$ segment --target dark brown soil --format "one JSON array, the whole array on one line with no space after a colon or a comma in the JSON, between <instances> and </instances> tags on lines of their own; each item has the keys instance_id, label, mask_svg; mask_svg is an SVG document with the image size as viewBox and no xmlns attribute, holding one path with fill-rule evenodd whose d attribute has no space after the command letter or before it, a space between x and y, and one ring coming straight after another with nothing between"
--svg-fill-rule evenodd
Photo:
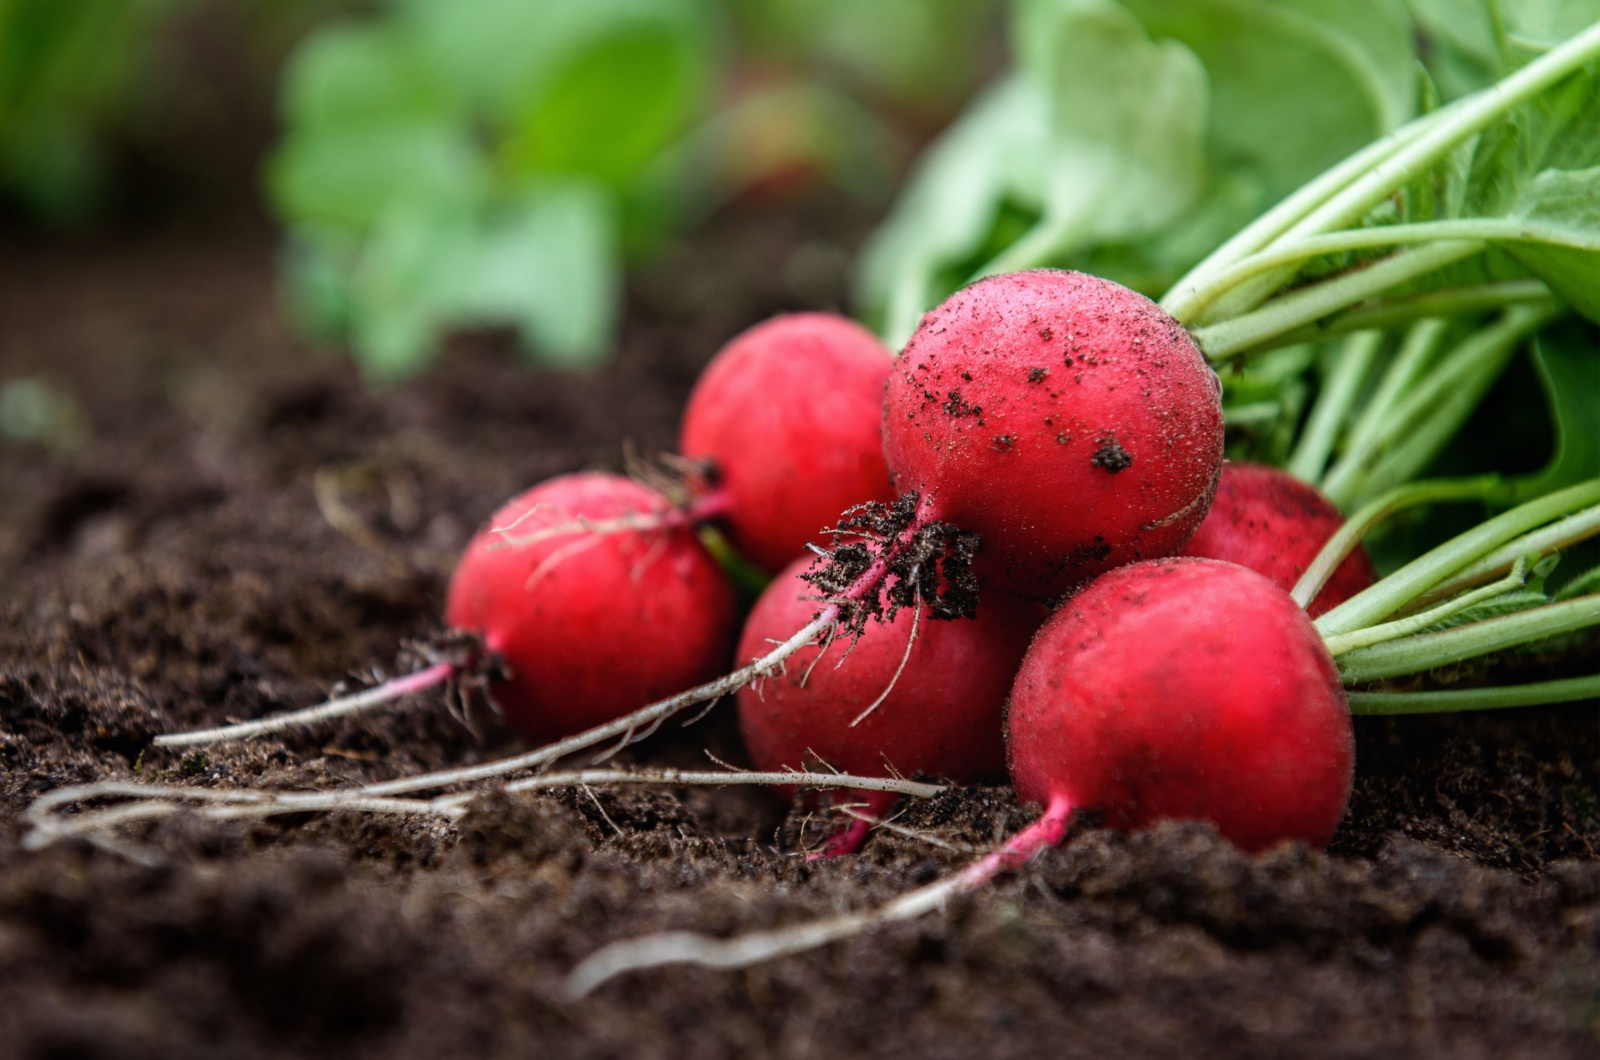
<instances>
[{"instance_id":1,"label":"dark brown soil","mask_svg":"<svg viewBox=\"0 0 1600 1060\"><path fill-rule=\"evenodd\" d=\"M909 806L898 822L957 849L881 832L856 856L813 865L793 856L797 824L762 790L582 791L483 799L459 826L340 815L242 825L175 816L121 835L159 858L152 866L82 844L24 853L19 814L36 796L66 783L130 776L196 784L341 784L506 755L516 744L483 712L463 724L436 698L323 732L187 757L145 750L151 733L309 704L343 678L394 669L400 642L435 632L450 561L476 523L512 492L556 471L620 465L626 440L646 452L672 445L677 412L698 367L732 332L778 309L837 302L856 224L822 208L729 216L636 279L619 362L591 378L530 372L492 335L461 342L429 379L383 393L365 390L350 367L288 338L273 299L271 241L254 233L208 233L52 249L9 245L0 256L0 381L40 374L74 397L91 431L74 452L0 441L0 1052L17 1057L527 1056L1600 1056L1600 727L1594 707L1360 724L1359 781L1346 825L1328 855L1288 848L1250 859L1199 826L1165 826L1133 838L1086 828L1019 874L939 915L741 973L672 969L627 977L579 1004L561 998L562 975L603 941L669 927L728 933L866 905L928 880L1029 819L1003 787L970 789ZM724 711L634 750L633 760L693 764L740 754Z\"/></svg>"}]
</instances>

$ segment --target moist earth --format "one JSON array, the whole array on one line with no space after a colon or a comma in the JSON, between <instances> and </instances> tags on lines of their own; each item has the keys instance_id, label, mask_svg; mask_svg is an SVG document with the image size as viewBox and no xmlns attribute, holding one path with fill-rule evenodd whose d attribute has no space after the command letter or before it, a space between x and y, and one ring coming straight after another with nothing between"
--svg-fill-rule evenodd
<instances>
[{"instance_id":1,"label":"moist earth","mask_svg":"<svg viewBox=\"0 0 1600 1060\"><path fill-rule=\"evenodd\" d=\"M529 371L504 335L465 336L427 377L401 386L365 386L349 363L290 337L274 291L271 235L246 225L45 246L12 236L0 258L0 382L37 375L71 397L86 429L59 433L51 447L0 440L0 1039L10 1057L579 1056L1305 1056L1572 1057L1600 1055L1600 724L1594 704L1476 716L1357 721L1358 771L1350 813L1327 854L1290 846L1248 858L1203 826L1173 823L1131 837L1080 824L1061 848L941 914L740 972L666 968L627 976L579 1002L563 997L563 975L605 941L670 928L729 934L864 907L931 880L1031 819L1000 781L911 803L856 856L812 863L799 856L831 826L756 789L579 789L483 798L456 824L339 814L229 824L181 814L127 829L103 847L76 841L26 853L20 815L33 799L62 785L112 777L208 786L341 786L508 755L520 746L481 704L453 710L437 695L314 732L185 754L149 749L152 734L284 710L406 668L403 646L436 634L452 557L502 499L546 476L669 449L694 374L728 336L778 310L838 306L863 219L829 201L775 211L727 210L691 241L633 276L617 362L590 375ZM628 751L623 762L697 766L742 758L728 705Z\"/></svg>"}]
</instances>

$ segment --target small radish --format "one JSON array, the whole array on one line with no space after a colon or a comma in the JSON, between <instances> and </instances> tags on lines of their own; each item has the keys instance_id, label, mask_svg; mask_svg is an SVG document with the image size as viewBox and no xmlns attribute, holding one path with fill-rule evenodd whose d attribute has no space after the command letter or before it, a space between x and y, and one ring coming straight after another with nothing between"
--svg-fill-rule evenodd
<instances>
[{"instance_id":1,"label":"small radish","mask_svg":"<svg viewBox=\"0 0 1600 1060\"><path fill-rule=\"evenodd\" d=\"M705 369L691 394L682 425L680 447L685 458L710 462L713 496L721 497L721 505L700 508L718 510L734 546L746 557L772 574L797 557L847 508L868 501L893 500L883 456L880 428L883 394L893 357L871 333L850 320L822 312L780 316L749 329L729 342Z\"/></svg>"},{"instance_id":2,"label":"small radish","mask_svg":"<svg viewBox=\"0 0 1600 1060\"><path fill-rule=\"evenodd\" d=\"M652 488L615 474L579 473L550 479L506 503L467 545L449 586L445 619L455 631L479 638L494 658L485 661L476 639L428 653L446 656L415 672L310 708L221 727L157 736L155 746L180 747L228 742L353 715L454 680L495 677L489 688L508 725L529 740L556 739L615 719L641 704L680 692L720 672L734 634L735 598L729 579L693 533L694 516ZM632 739L635 727L624 724L619 731Z\"/></svg>"},{"instance_id":3,"label":"small radish","mask_svg":"<svg viewBox=\"0 0 1600 1060\"><path fill-rule=\"evenodd\" d=\"M1213 560L1181 558L1133 564L1099 578L1062 607L1040 630L1020 668L1008 707L1007 730L1011 774L1019 797L1050 808L1100 812L1112 828L1138 828L1164 818L1205 819L1241 848L1254 851L1288 839L1325 847L1343 814L1352 782L1354 748L1352 727L1335 665L1310 619L1280 587L1245 567Z\"/></svg>"},{"instance_id":4,"label":"small radish","mask_svg":"<svg viewBox=\"0 0 1600 1060\"><path fill-rule=\"evenodd\" d=\"M450 585L446 617L451 627L479 633L510 670L510 677L490 689L509 726L530 740L552 739L594 726L711 677L724 665L734 627L735 603L727 578L686 524L671 525L668 498L630 479L608 474L586 473L555 477L505 504L467 547ZM644 530L627 527L636 518Z\"/></svg>"},{"instance_id":5,"label":"small radish","mask_svg":"<svg viewBox=\"0 0 1600 1060\"><path fill-rule=\"evenodd\" d=\"M805 767L817 760L845 772L864 776L929 774L963 782L1004 768L1001 710L1028 641L1044 617L1043 607L996 593L985 598L974 621L928 621L918 608L902 609L889 621L869 620L856 640L841 636L802 650L789 659L786 670L736 693L740 728L753 765L762 771ZM817 608L816 591L802 576L809 564L803 559L788 566L765 591L748 617L736 654L741 661L757 658L810 619ZM865 839L865 822L857 822L833 841L828 853L846 853ZM854 793L877 815L898 797L891 793Z\"/></svg>"},{"instance_id":6,"label":"small radish","mask_svg":"<svg viewBox=\"0 0 1600 1060\"><path fill-rule=\"evenodd\" d=\"M1180 555L1230 561L1259 572L1287 592L1292 589L1326 542L1345 522L1339 510L1314 487L1280 469L1260 464L1230 462L1224 466L1212 507ZM1337 569L1307 610L1314 619L1376 582L1376 574L1365 550L1358 547Z\"/></svg>"},{"instance_id":7,"label":"small radish","mask_svg":"<svg viewBox=\"0 0 1600 1060\"><path fill-rule=\"evenodd\" d=\"M897 489L927 493L932 516L983 538L982 570L988 579L1013 592L1038 598L1058 597L1098 574L1125 563L1172 554L1184 544L1207 512L1222 460L1223 424L1218 380L1185 330L1150 300L1115 283L1076 272L1039 270L991 276L958 292L927 315L894 366L884 407L884 449Z\"/></svg>"}]
</instances>

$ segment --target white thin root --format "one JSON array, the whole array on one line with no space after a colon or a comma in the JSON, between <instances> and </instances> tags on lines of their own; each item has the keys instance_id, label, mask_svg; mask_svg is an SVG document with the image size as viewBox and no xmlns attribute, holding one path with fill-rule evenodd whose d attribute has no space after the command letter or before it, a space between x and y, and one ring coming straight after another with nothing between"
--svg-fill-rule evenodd
<instances>
[{"instance_id":1,"label":"white thin root","mask_svg":"<svg viewBox=\"0 0 1600 1060\"><path fill-rule=\"evenodd\" d=\"M949 897L970 887L965 871L910 892L876 909L799 924L786 928L718 939L690 932L670 932L612 943L595 952L577 966L566 981L566 994L573 999L582 998L605 982L627 972L670 964L689 963L720 969L743 968L775 958L795 954L854 937L878 925L917 917L942 907Z\"/></svg>"},{"instance_id":2,"label":"white thin root","mask_svg":"<svg viewBox=\"0 0 1600 1060\"><path fill-rule=\"evenodd\" d=\"M394 795L471 783L540 767L572 754L610 741L662 718L669 717L697 704L727 695L752 680L773 672L788 658L837 620L840 609L829 605L814 620L768 654L725 676L665 699L607 723L518 756L482 765L445 770L369 785L357 790L368 795Z\"/></svg>"},{"instance_id":3,"label":"white thin root","mask_svg":"<svg viewBox=\"0 0 1600 1060\"><path fill-rule=\"evenodd\" d=\"M218 819L256 819L309 812L356 812L460 818L480 792L461 792L429 799L384 798L364 794L362 789L336 792L207 789L120 781L110 781L57 789L35 801L23 815L31 830L24 840L24 848L34 850L69 837L107 829L126 822L168 816L188 804L197 815ZM791 785L802 787L880 790L921 797L937 795L945 786L888 778L788 771L777 772L591 769L540 774L504 786L508 794L560 787L617 784L660 784L690 786ZM127 798L135 801L70 817L57 812L73 805L112 798Z\"/></svg>"},{"instance_id":4,"label":"white thin root","mask_svg":"<svg viewBox=\"0 0 1600 1060\"><path fill-rule=\"evenodd\" d=\"M896 824L892 820L880 818L862 812L850 806L837 805L832 808L854 819L869 824L872 828L886 831L912 839L948 851L960 853L973 853L973 847L954 844L923 831Z\"/></svg>"},{"instance_id":5,"label":"white thin root","mask_svg":"<svg viewBox=\"0 0 1600 1060\"><path fill-rule=\"evenodd\" d=\"M1060 796L1053 798L1042 816L998 848L953 874L905 894L874 909L721 940L689 932L670 932L612 943L596 951L574 968L565 985L569 998L581 998L605 982L624 973L668 964L691 963L721 969L740 968L850 938L878 925L917 917L942 907L951 894L975 892L1002 871L1019 866L1043 848L1060 843L1073 812L1067 800Z\"/></svg>"},{"instance_id":6,"label":"white thin root","mask_svg":"<svg viewBox=\"0 0 1600 1060\"><path fill-rule=\"evenodd\" d=\"M152 741L154 747L189 747L237 741L298 727L308 727L327 721L360 713L442 683L457 672L452 663L440 663L352 695L332 699L318 705L261 719L195 731L161 734Z\"/></svg>"},{"instance_id":7,"label":"white thin root","mask_svg":"<svg viewBox=\"0 0 1600 1060\"><path fill-rule=\"evenodd\" d=\"M888 685L878 697L850 723L850 727L855 727L867 718L885 701L895 688L908 662L918 635L921 608L920 603L913 608L912 624L905 651Z\"/></svg>"},{"instance_id":8,"label":"white thin root","mask_svg":"<svg viewBox=\"0 0 1600 1060\"><path fill-rule=\"evenodd\" d=\"M536 506L507 526L492 528L491 532L500 535L501 540L490 544L487 548L492 551L512 547L527 547L553 538L577 534L600 537L623 532L675 528L685 524L684 513L673 508L651 513L630 513L617 517L596 520L583 517L574 517L562 522L545 526L526 534L514 536L509 532L543 506Z\"/></svg>"}]
</instances>

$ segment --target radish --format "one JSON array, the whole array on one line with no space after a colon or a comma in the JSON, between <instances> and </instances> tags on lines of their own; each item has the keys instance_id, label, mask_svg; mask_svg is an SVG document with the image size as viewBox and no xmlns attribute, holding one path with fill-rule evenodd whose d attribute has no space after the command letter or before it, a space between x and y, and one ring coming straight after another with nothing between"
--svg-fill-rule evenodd
<instances>
[{"instance_id":1,"label":"radish","mask_svg":"<svg viewBox=\"0 0 1600 1060\"><path fill-rule=\"evenodd\" d=\"M1165 818L1204 819L1245 850L1258 850L1290 838L1321 847L1329 841L1349 799L1354 760L1353 732L1338 674L1315 626L1287 594L1263 576L1233 563L1180 557L1131 565L1098 579L1056 613L1036 637L1018 673L1007 713L1009 767L1019 797L1057 811L1063 807L1100 812L1112 828L1137 828Z\"/></svg>"},{"instance_id":2,"label":"radish","mask_svg":"<svg viewBox=\"0 0 1600 1060\"><path fill-rule=\"evenodd\" d=\"M1129 562L1172 554L1184 544L1206 514L1222 461L1223 427L1219 381L1183 328L1150 300L1115 283L1076 272L1039 270L988 277L958 292L927 315L895 364L884 407L884 448L892 479L900 491L927 493L933 519L948 521L983 538L985 576L1009 591L1040 598L1059 597L1099 573Z\"/></svg>"},{"instance_id":3,"label":"radish","mask_svg":"<svg viewBox=\"0 0 1600 1060\"><path fill-rule=\"evenodd\" d=\"M1030 637L1045 616L1040 606L992 593L972 621L923 622L920 607L901 611L891 621L870 620L852 643L838 637L795 653L784 671L736 693L740 728L753 765L763 771L800 767L818 759L836 769L859 775L937 775L962 783L1005 766L1000 719L1002 706ZM816 610L815 591L803 576L808 564L802 560L788 566L759 598L747 621L736 654L742 660L766 655L772 643L805 624ZM868 822L858 820L829 843L828 854L849 853L865 838ZM853 793L876 816L898 797L893 792ZM778 792L792 800L793 788Z\"/></svg>"},{"instance_id":4,"label":"radish","mask_svg":"<svg viewBox=\"0 0 1600 1060\"><path fill-rule=\"evenodd\" d=\"M734 595L726 577L686 524L670 525L671 502L652 489L614 474L586 473L558 477L528 491L502 507L466 548L449 589L446 617L451 627L481 633L485 647L509 667L510 677L490 689L508 724L527 739L541 741L583 730L716 675L725 663L735 619ZM625 524L636 517L647 528L631 531Z\"/></svg>"},{"instance_id":5,"label":"radish","mask_svg":"<svg viewBox=\"0 0 1600 1060\"><path fill-rule=\"evenodd\" d=\"M718 673L726 661L736 618L734 593L726 575L692 532L693 517L655 490L622 476L581 472L551 479L506 503L467 545L449 587L445 619L455 630L479 636L491 659L471 647L405 677L301 711L217 728L157 736L155 746L178 747L230 741L350 715L465 676L492 660L489 694L511 728L533 742L554 739L608 722L643 703L683 690Z\"/></svg>"},{"instance_id":6,"label":"radish","mask_svg":"<svg viewBox=\"0 0 1600 1060\"><path fill-rule=\"evenodd\" d=\"M1286 591L1292 590L1320 550L1345 522L1339 510L1313 486L1280 469L1260 464L1230 462L1224 466L1212 507L1180 555L1230 561L1259 572ZM1377 577L1365 550L1358 546L1341 564L1306 610L1313 619L1373 584Z\"/></svg>"},{"instance_id":7,"label":"radish","mask_svg":"<svg viewBox=\"0 0 1600 1060\"><path fill-rule=\"evenodd\" d=\"M735 548L770 574L781 570L848 507L868 501L893 499L882 451L880 428L883 392L893 358L871 333L849 319L821 312L778 316L737 336L724 347L703 372L688 401L679 441L683 456L708 464L712 494L697 506L703 511L718 512Z\"/></svg>"}]
</instances>

